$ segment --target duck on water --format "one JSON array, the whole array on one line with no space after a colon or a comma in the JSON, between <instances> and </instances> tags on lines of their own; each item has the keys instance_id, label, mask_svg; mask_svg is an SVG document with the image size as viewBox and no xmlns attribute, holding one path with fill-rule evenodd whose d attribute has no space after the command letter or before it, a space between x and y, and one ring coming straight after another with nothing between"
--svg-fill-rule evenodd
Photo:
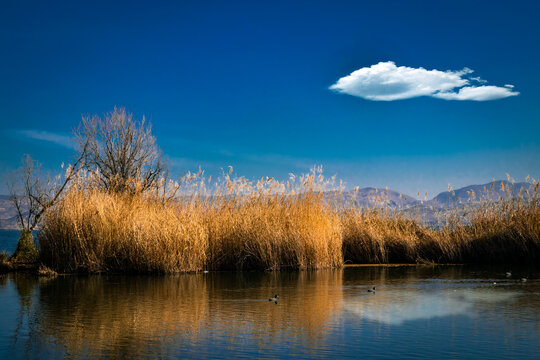
<instances>
[{"instance_id":1,"label":"duck on water","mask_svg":"<svg viewBox=\"0 0 540 360\"><path fill-rule=\"evenodd\" d=\"M269 298L268 301L272 301L277 303L278 299L278 295L276 293L273 298Z\"/></svg>"}]
</instances>

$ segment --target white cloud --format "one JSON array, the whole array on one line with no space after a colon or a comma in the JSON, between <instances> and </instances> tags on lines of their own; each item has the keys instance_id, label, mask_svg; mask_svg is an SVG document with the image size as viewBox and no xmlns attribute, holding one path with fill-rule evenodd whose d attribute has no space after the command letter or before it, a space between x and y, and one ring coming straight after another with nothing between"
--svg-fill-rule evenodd
<instances>
[{"instance_id":1,"label":"white cloud","mask_svg":"<svg viewBox=\"0 0 540 360\"><path fill-rule=\"evenodd\" d=\"M470 77L469 79L483 84L487 83L487 81L483 79L482 79L479 77Z\"/></svg>"},{"instance_id":2,"label":"white cloud","mask_svg":"<svg viewBox=\"0 0 540 360\"><path fill-rule=\"evenodd\" d=\"M469 86L461 88L458 92L441 92L431 95L434 97L443 99L448 100L466 100L483 101L492 100L514 96L519 95L519 92L513 92L510 88L506 87L488 86L482 85L484 86Z\"/></svg>"},{"instance_id":3,"label":"white cloud","mask_svg":"<svg viewBox=\"0 0 540 360\"><path fill-rule=\"evenodd\" d=\"M338 92L376 101L388 101L412 98L422 96L430 96L448 100L474 100L478 101L491 100L520 94L511 90L512 85L503 87L481 85L477 86L471 85L471 80L482 84L487 82L479 77L465 78L474 71L468 68L456 71L427 70L423 68L414 68L402 66L397 67L393 61L387 61L359 69L340 79L329 88Z\"/></svg>"},{"instance_id":4,"label":"white cloud","mask_svg":"<svg viewBox=\"0 0 540 360\"><path fill-rule=\"evenodd\" d=\"M75 140L72 136L40 130L19 130L16 132L28 138L49 142L65 147L72 149L76 148Z\"/></svg>"}]
</instances>

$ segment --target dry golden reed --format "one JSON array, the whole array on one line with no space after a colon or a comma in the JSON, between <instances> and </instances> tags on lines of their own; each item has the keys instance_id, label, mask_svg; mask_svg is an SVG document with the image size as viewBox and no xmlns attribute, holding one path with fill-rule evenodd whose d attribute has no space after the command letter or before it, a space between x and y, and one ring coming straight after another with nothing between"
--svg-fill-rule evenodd
<instances>
[{"instance_id":1,"label":"dry golden reed","mask_svg":"<svg viewBox=\"0 0 540 360\"><path fill-rule=\"evenodd\" d=\"M209 268L213 269L248 268L276 270L282 268L291 268L310 269L330 267L338 267L342 265L341 236L339 217L327 208L320 193L308 192L304 194L290 197L276 194L267 197L259 196L249 196L245 199L239 198L228 199L217 205L204 208L202 212L209 236Z\"/></svg>"},{"instance_id":2,"label":"dry golden reed","mask_svg":"<svg viewBox=\"0 0 540 360\"><path fill-rule=\"evenodd\" d=\"M231 178L232 168L214 183L204 177L202 171L195 174L188 173L179 183L163 181L157 191L140 194L111 193L95 186L91 177L85 174L79 176L55 207L47 213L39 237L42 263L58 272L148 272L169 273L232 269L310 269L339 267L346 263L454 263L536 261L540 256L540 212L537 181L531 193L507 196L497 201L486 195L487 200L474 202L459 211L450 212L435 226L384 207L360 209L343 201L341 185L335 185L335 178L325 179L319 167L300 177L292 176L286 183L266 177L254 183L243 178Z\"/></svg>"},{"instance_id":3,"label":"dry golden reed","mask_svg":"<svg viewBox=\"0 0 540 360\"><path fill-rule=\"evenodd\" d=\"M506 190L508 194L500 198L492 197L487 189L482 201L472 201L477 195L471 192L471 202L462 207L451 210L435 226L426 224L421 218L407 218L401 213L382 208L367 209L349 209L341 212L344 259L346 263L483 263L536 262L540 257L540 200L538 196L539 182L533 181L533 191L519 194L509 194L508 184ZM501 182L501 190L505 186ZM449 184L449 191L453 190Z\"/></svg>"},{"instance_id":4,"label":"dry golden reed","mask_svg":"<svg viewBox=\"0 0 540 360\"><path fill-rule=\"evenodd\" d=\"M205 263L208 240L206 229L198 218L189 215L172 205L162 203L150 197L107 193L101 190L73 187L45 218L43 227L40 231L39 239L42 260L46 265L59 272L73 272L77 271L94 272L124 271L145 272L162 272L166 273L196 271L202 269Z\"/></svg>"},{"instance_id":5,"label":"dry golden reed","mask_svg":"<svg viewBox=\"0 0 540 360\"><path fill-rule=\"evenodd\" d=\"M122 271L167 273L197 271L208 269L259 269L274 270L282 268L308 269L338 267L342 265L342 244L341 225L337 211L327 206L321 190L327 183L320 169L287 184L267 177L254 184L243 178L231 179L230 173L224 174L211 193L206 191L207 181L200 174L189 174L179 183L164 184L159 192L140 194L111 193L94 186L90 177L80 176L56 206L46 215L39 237L42 261L54 270L62 272L109 272Z\"/></svg>"}]
</instances>

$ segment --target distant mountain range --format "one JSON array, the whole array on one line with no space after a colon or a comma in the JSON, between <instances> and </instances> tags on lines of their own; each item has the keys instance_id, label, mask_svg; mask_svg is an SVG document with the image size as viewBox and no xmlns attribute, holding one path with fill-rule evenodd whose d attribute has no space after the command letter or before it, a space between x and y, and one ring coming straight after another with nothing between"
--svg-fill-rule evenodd
<instances>
[{"instance_id":1,"label":"distant mountain range","mask_svg":"<svg viewBox=\"0 0 540 360\"><path fill-rule=\"evenodd\" d=\"M389 189L374 188L368 187L357 190L355 196L355 191L349 191L344 194L345 201L351 201L355 198L355 205L359 207L388 207L394 209L405 209L418 206L426 206L441 209L488 200L495 201L513 196L517 196L521 193L524 197L527 191L531 193L534 189L534 185L526 182L514 183L499 180L489 183L478 185L470 185L456 190L441 192L432 199L423 201L402 193Z\"/></svg>"},{"instance_id":2,"label":"distant mountain range","mask_svg":"<svg viewBox=\"0 0 540 360\"><path fill-rule=\"evenodd\" d=\"M514 183L507 181L495 181L490 183L479 185L472 185L451 191L446 191L439 194L427 203L430 205L436 207L443 208L458 204L462 204L487 200L496 201L502 199L520 195L526 196L527 192L532 193L534 190L534 185L526 182Z\"/></svg>"},{"instance_id":3,"label":"distant mountain range","mask_svg":"<svg viewBox=\"0 0 540 360\"><path fill-rule=\"evenodd\" d=\"M489 200L493 201L521 194L526 197L526 192L533 193L534 185L526 182L514 183L504 180L499 180L490 183L478 185L471 185L451 191L441 192L431 200L423 201L394 190L368 187L356 190L347 191L336 197L341 205L350 206L354 203L355 207L362 208L385 207L407 213L415 212L424 214L429 221L434 220L434 213L444 211L465 204L477 203L483 200ZM16 210L7 195L0 195L0 229L18 229Z\"/></svg>"},{"instance_id":4,"label":"distant mountain range","mask_svg":"<svg viewBox=\"0 0 540 360\"><path fill-rule=\"evenodd\" d=\"M376 207L405 208L413 206L420 202L411 196L399 192L394 190L369 187L361 188L361 189L343 192L340 196L335 196L341 204L339 205L352 206L354 202L354 207ZM334 192L329 194L336 195Z\"/></svg>"}]
</instances>

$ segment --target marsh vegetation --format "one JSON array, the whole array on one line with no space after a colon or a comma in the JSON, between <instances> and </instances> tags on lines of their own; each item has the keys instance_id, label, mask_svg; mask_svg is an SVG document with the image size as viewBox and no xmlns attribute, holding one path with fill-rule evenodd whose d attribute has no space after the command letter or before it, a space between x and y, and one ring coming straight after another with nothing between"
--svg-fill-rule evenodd
<instances>
[{"instance_id":1,"label":"marsh vegetation","mask_svg":"<svg viewBox=\"0 0 540 360\"><path fill-rule=\"evenodd\" d=\"M536 185L532 194L462 207L446 215L437 227L385 208L359 209L339 201L340 192L336 191L333 198L324 195L336 187L335 179L325 179L319 168L309 174L283 182L272 179L260 179L256 184L242 178L231 178L228 172L208 189L210 181L199 174L189 174L178 183L169 182L155 191L136 194L110 193L92 186L92 179L87 176L76 179L67 192L45 217L39 238L42 260L46 265L63 272L84 271L92 272L123 271L171 273L175 272L232 269L251 269L274 270L285 268L308 269L339 267L346 263L491 263L534 262L540 256L540 211Z\"/></svg>"},{"instance_id":2,"label":"marsh vegetation","mask_svg":"<svg viewBox=\"0 0 540 360\"><path fill-rule=\"evenodd\" d=\"M355 205L354 196L344 196L344 185L334 177L326 178L321 167L314 167L310 173L280 181L267 177L254 181L235 176L231 166L216 179L205 176L203 171L188 173L177 181L170 178L150 128L144 120L138 122L122 109L115 109L103 120L97 117L85 118L76 133L79 144L78 159L74 166L69 166L59 186L40 186L31 171L25 172L23 193L12 192L14 201L26 201L37 207L29 223L19 210L25 240L39 222L39 260L46 266L57 272L146 272L169 273L232 269L315 269L340 267L346 263L476 263L535 262L540 256L540 215L538 189L540 182L528 178L532 190L515 194L501 183L503 196L493 197L494 183L477 197L471 193L471 203L446 211L436 225L423 221L421 214L417 216L385 206L385 194L381 191L374 207L362 208Z\"/></svg>"}]
</instances>

